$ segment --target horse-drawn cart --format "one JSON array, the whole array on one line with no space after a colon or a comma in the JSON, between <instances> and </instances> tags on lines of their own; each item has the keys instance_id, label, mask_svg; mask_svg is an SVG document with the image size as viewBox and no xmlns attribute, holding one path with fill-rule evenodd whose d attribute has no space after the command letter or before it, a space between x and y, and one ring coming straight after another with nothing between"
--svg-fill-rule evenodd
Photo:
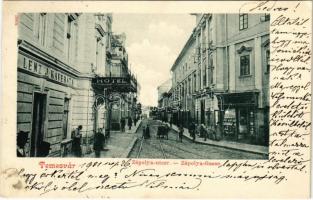
<instances>
[{"instance_id":1,"label":"horse-drawn cart","mask_svg":"<svg viewBox=\"0 0 313 200\"><path fill-rule=\"evenodd\" d=\"M163 124L159 126L158 125L157 134L157 138L166 138L168 141L168 133L170 129L167 125L163 125Z\"/></svg>"}]
</instances>

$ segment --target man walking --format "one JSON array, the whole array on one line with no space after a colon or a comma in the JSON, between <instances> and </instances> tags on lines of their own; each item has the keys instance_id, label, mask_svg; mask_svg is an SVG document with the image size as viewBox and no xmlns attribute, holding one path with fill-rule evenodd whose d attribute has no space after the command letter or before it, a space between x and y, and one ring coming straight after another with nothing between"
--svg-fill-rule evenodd
<instances>
[{"instance_id":1,"label":"man walking","mask_svg":"<svg viewBox=\"0 0 313 200\"><path fill-rule=\"evenodd\" d=\"M79 125L78 128L75 129L73 134L72 137L73 138L72 149L75 157L80 157L82 156L81 141L82 133L81 135L82 125Z\"/></svg>"},{"instance_id":2,"label":"man walking","mask_svg":"<svg viewBox=\"0 0 313 200\"><path fill-rule=\"evenodd\" d=\"M129 130L131 130L132 124L132 120L130 116L128 119L128 124Z\"/></svg>"},{"instance_id":3,"label":"man walking","mask_svg":"<svg viewBox=\"0 0 313 200\"><path fill-rule=\"evenodd\" d=\"M121 131L124 132L125 132L125 118L121 118Z\"/></svg>"},{"instance_id":4,"label":"man walking","mask_svg":"<svg viewBox=\"0 0 313 200\"><path fill-rule=\"evenodd\" d=\"M101 150L103 150L103 145L105 138L102 132L102 128L99 128L98 132L96 132L94 139L94 145L95 157L98 158L100 157Z\"/></svg>"},{"instance_id":5,"label":"man walking","mask_svg":"<svg viewBox=\"0 0 313 200\"><path fill-rule=\"evenodd\" d=\"M184 130L182 126L183 125L180 125L179 130L179 141L182 142L183 134Z\"/></svg>"},{"instance_id":6,"label":"man walking","mask_svg":"<svg viewBox=\"0 0 313 200\"><path fill-rule=\"evenodd\" d=\"M28 137L29 131L19 131L17 134L17 157L26 157L25 150L25 148L24 150L26 144L28 140Z\"/></svg>"},{"instance_id":7,"label":"man walking","mask_svg":"<svg viewBox=\"0 0 313 200\"><path fill-rule=\"evenodd\" d=\"M195 142L195 138L196 134L195 133L195 127L196 129L195 124L194 122L191 122L189 128L190 135L193 139L193 142Z\"/></svg>"}]
</instances>

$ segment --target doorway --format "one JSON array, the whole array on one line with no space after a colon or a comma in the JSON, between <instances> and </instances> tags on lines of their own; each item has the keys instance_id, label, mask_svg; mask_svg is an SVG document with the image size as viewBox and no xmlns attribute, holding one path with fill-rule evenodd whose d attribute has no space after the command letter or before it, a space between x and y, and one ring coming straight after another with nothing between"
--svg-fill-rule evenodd
<instances>
[{"instance_id":1,"label":"doorway","mask_svg":"<svg viewBox=\"0 0 313 200\"><path fill-rule=\"evenodd\" d=\"M35 92L34 95L33 106L32 125L31 145L30 154L31 157L36 157L38 154L38 148L40 144L43 140L45 124L46 107L46 103L47 95L42 93L39 93Z\"/></svg>"},{"instance_id":2,"label":"doorway","mask_svg":"<svg viewBox=\"0 0 313 200\"><path fill-rule=\"evenodd\" d=\"M201 116L200 115L201 124L204 124L205 122L205 104L204 100L201 100L200 103L200 109L201 109L200 114Z\"/></svg>"}]
</instances>

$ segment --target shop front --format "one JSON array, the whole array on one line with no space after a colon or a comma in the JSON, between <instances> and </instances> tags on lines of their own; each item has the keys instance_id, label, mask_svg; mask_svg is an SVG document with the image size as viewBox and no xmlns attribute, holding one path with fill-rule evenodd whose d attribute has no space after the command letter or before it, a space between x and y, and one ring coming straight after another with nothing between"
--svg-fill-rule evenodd
<instances>
[{"instance_id":1,"label":"shop front","mask_svg":"<svg viewBox=\"0 0 313 200\"><path fill-rule=\"evenodd\" d=\"M71 122L73 94L75 91L73 90L77 78L78 72L74 70L69 71L67 66L60 62L57 62L45 53L34 46L24 41L20 41L19 46L17 69L17 132L22 131L29 132L29 139L25 149L26 151L26 156L35 157L50 156L48 157L67 155L71 149ZM46 154L42 149L42 144L51 144Z\"/></svg>"},{"instance_id":2,"label":"shop front","mask_svg":"<svg viewBox=\"0 0 313 200\"><path fill-rule=\"evenodd\" d=\"M255 144L261 144L259 133L259 124L264 124L259 122L265 119L260 118L258 113L263 111L258 110L258 101L257 103L258 96L258 92L246 92L244 93L237 93L223 94L220 96L223 100L223 109L221 109L221 118L223 130L223 138L226 140L231 140L240 142L244 143ZM219 106L221 107L221 103Z\"/></svg>"},{"instance_id":3,"label":"shop front","mask_svg":"<svg viewBox=\"0 0 313 200\"><path fill-rule=\"evenodd\" d=\"M105 128L109 135L111 130L116 131L121 130L121 123L122 117L125 121L125 126L127 123L127 118L132 117L133 109L132 111L133 107L127 98L127 93L133 93L137 92L137 81L133 77L129 75L122 77L96 77L92 78L92 86L94 90L98 94L103 96L105 102L106 108L106 126Z\"/></svg>"}]
</instances>

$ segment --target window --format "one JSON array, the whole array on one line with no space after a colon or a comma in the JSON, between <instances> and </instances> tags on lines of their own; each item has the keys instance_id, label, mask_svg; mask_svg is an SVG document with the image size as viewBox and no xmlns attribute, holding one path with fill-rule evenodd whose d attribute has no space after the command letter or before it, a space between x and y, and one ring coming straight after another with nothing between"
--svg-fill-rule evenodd
<instances>
[{"instance_id":1,"label":"window","mask_svg":"<svg viewBox=\"0 0 313 200\"><path fill-rule=\"evenodd\" d=\"M66 98L64 100L64 106L63 121L63 139L66 139L67 138L68 122L69 105L69 100L70 99Z\"/></svg>"},{"instance_id":2,"label":"window","mask_svg":"<svg viewBox=\"0 0 313 200\"><path fill-rule=\"evenodd\" d=\"M248 27L248 14L239 14L239 30L247 29Z\"/></svg>"},{"instance_id":3,"label":"window","mask_svg":"<svg viewBox=\"0 0 313 200\"><path fill-rule=\"evenodd\" d=\"M203 87L207 86L206 85L206 77L207 79L206 72L206 67L205 65L202 72L203 74Z\"/></svg>"},{"instance_id":4,"label":"window","mask_svg":"<svg viewBox=\"0 0 313 200\"><path fill-rule=\"evenodd\" d=\"M194 93L197 89L196 88L196 80L197 82L196 77L196 73L194 73L194 77L193 82L194 86L193 84L193 91Z\"/></svg>"},{"instance_id":5,"label":"window","mask_svg":"<svg viewBox=\"0 0 313 200\"><path fill-rule=\"evenodd\" d=\"M35 35L37 38L39 42L42 46L44 46L46 45L46 41L47 23L47 17L46 13L41 13L37 15L37 19L35 29Z\"/></svg>"},{"instance_id":6,"label":"window","mask_svg":"<svg viewBox=\"0 0 313 200\"><path fill-rule=\"evenodd\" d=\"M69 61L70 61L74 60L77 56L78 48L77 49L78 35L78 27L76 19L71 15L68 15L67 22L67 30L66 34L67 46L67 57Z\"/></svg>"},{"instance_id":7,"label":"window","mask_svg":"<svg viewBox=\"0 0 313 200\"><path fill-rule=\"evenodd\" d=\"M102 49L101 38L99 37L97 37L96 42L96 68L99 70L101 66L102 62L101 64L102 53Z\"/></svg>"},{"instance_id":8,"label":"window","mask_svg":"<svg viewBox=\"0 0 313 200\"><path fill-rule=\"evenodd\" d=\"M250 56L248 55L243 55L245 56L241 56L240 59L240 74L241 76L250 75Z\"/></svg>"},{"instance_id":9,"label":"window","mask_svg":"<svg viewBox=\"0 0 313 200\"><path fill-rule=\"evenodd\" d=\"M270 52L268 48L265 53L266 63L266 73L269 73L270 71Z\"/></svg>"},{"instance_id":10,"label":"window","mask_svg":"<svg viewBox=\"0 0 313 200\"><path fill-rule=\"evenodd\" d=\"M266 13L268 14L265 14L264 18L265 20L263 21L270 21L270 14Z\"/></svg>"},{"instance_id":11,"label":"window","mask_svg":"<svg viewBox=\"0 0 313 200\"><path fill-rule=\"evenodd\" d=\"M270 21L270 14L266 13L260 17L260 20L261 22Z\"/></svg>"},{"instance_id":12,"label":"window","mask_svg":"<svg viewBox=\"0 0 313 200\"><path fill-rule=\"evenodd\" d=\"M213 59L211 54L209 60L209 65L210 79L210 83L213 84L213 66L214 68L213 63Z\"/></svg>"}]
</instances>

